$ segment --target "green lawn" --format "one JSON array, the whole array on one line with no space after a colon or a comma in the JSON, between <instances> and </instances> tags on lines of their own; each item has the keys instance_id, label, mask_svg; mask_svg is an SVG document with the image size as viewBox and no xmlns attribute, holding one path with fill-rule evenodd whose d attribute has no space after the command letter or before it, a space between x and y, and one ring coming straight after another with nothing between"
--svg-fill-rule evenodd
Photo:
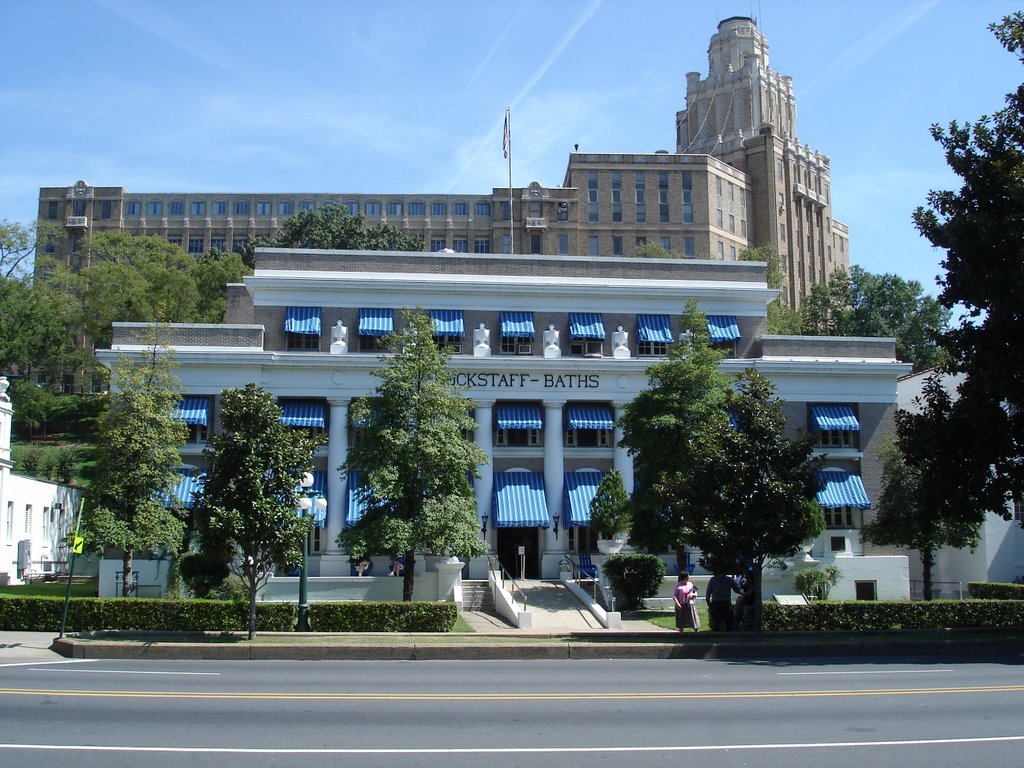
<instances>
[{"instance_id":1,"label":"green lawn","mask_svg":"<svg viewBox=\"0 0 1024 768\"><path fill-rule=\"evenodd\" d=\"M66 581L46 582L40 582L26 585L8 586L0 586L0 597L9 596L22 597L55 596L63 597L66 593L67 585ZM71 597L98 597L98 583L94 580L89 582L73 583L71 589Z\"/></svg>"},{"instance_id":2,"label":"green lawn","mask_svg":"<svg viewBox=\"0 0 1024 768\"><path fill-rule=\"evenodd\" d=\"M675 619L674 612L656 611L645 612L640 613L642 618L660 627L671 629L675 629ZM702 601L698 601L697 606L698 616L700 620L700 626L702 630L707 630L709 626L708 612L706 604Z\"/></svg>"}]
</instances>

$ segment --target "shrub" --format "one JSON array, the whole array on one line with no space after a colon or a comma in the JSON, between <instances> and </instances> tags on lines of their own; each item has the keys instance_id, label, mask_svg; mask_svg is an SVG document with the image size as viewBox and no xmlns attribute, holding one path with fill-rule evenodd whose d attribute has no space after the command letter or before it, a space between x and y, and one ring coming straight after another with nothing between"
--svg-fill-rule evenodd
<instances>
[{"instance_id":1,"label":"shrub","mask_svg":"<svg viewBox=\"0 0 1024 768\"><path fill-rule=\"evenodd\" d=\"M987 627L1024 627L1024 602L1012 600L934 600L930 601L850 601L816 602L806 606L784 606L774 603L764 603L762 628L767 631L828 631Z\"/></svg>"},{"instance_id":2,"label":"shrub","mask_svg":"<svg viewBox=\"0 0 1024 768\"><path fill-rule=\"evenodd\" d=\"M968 586L969 593L972 598L981 599L1024 600L1024 584L1012 583L970 582Z\"/></svg>"},{"instance_id":3,"label":"shrub","mask_svg":"<svg viewBox=\"0 0 1024 768\"><path fill-rule=\"evenodd\" d=\"M795 588L802 594L813 597L818 600L827 600L831 589L839 582L841 575L840 569L833 564L828 564L823 566L805 569L795 575Z\"/></svg>"},{"instance_id":4,"label":"shrub","mask_svg":"<svg viewBox=\"0 0 1024 768\"><path fill-rule=\"evenodd\" d=\"M53 470L55 478L57 481L66 485L71 483L75 476L78 464L75 449L70 447L60 447L55 453L53 460Z\"/></svg>"},{"instance_id":5,"label":"shrub","mask_svg":"<svg viewBox=\"0 0 1024 768\"><path fill-rule=\"evenodd\" d=\"M616 470L610 470L601 480L595 495L590 504L590 525L600 538L609 539L618 532L628 533L631 526L631 516L628 497L624 488L621 474Z\"/></svg>"},{"instance_id":6,"label":"shrub","mask_svg":"<svg viewBox=\"0 0 1024 768\"><path fill-rule=\"evenodd\" d=\"M178 563L181 577L187 587L194 597L204 599L217 594L230 573L229 564L218 554L202 551L189 553L179 558Z\"/></svg>"},{"instance_id":7,"label":"shrub","mask_svg":"<svg viewBox=\"0 0 1024 768\"><path fill-rule=\"evenodd\" d=\"M664 563L658 556L650 554L629 553L611 556L605 561L602 570L608 577L615 592L623 595L624 609L631 610L643 607L643 599L656 595L660 587L665 571Z\"/></svg>"},{"instance_id":8,"label":"shrub","mask_svg":"<svg viewBox=\"0 0 1024 768\"><path fill-rule=\"evenodd\" d=\"M309 609L309 619L311 630L321 632L449 632L454 628L458 614L455 603L414 602L354 602L311 602Z\"/></svg>"}]
</instances>

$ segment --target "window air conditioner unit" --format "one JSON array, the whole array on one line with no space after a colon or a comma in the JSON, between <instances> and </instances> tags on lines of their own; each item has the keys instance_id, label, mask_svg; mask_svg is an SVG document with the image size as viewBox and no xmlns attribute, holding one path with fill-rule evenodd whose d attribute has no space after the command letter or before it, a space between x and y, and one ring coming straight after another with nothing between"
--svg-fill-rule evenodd
<instances>
[{"instance_id":1,"label":"window air conditioner unit","mask_svg":"<svg viewBox=\"0 0 1024 768\"><path fill-rule=\"evenodd\" d=\"M462 344L452 344L447 346L453 354L462 354Z\"/></svg>"},{"instance_id":2,"label":"window air conditioner unit","mask_svg":"<svg viewBox=\"0 0 1024 768\"><path fill-rule=\"evenodd\" d=\"M532 354L532 344L516 344L516 354L521 355L528 355Z\"/></svg>"}]
</instances>

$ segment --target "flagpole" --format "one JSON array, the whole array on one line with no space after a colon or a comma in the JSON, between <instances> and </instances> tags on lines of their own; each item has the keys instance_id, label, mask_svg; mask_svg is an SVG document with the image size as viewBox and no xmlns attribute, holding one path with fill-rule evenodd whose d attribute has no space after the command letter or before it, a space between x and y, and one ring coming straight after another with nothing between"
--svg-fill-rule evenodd
<instances>
[{"instance_id":1,"label":"flagpole","mask_svg":"<svg viewBox=\"0 0 1024 768\"><path fill-rule=\"evenodd\" d=\"M514 215L513 204L511 142L510 109L506 109L504 135L504 142L505 155L508 161L509 197L510 244L510 254L514 254Z\"/></svg>"}]
</instances>

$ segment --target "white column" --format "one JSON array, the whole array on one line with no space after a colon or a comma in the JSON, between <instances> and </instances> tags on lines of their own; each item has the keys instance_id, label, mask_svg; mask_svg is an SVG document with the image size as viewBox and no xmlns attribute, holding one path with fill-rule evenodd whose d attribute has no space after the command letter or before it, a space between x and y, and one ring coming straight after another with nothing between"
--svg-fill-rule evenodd
<instances>
[{"instance_id":1,"label":"white column","mask_svg":"<svg viewBox=\"0 0 1024 768\"><path fill-rule=\"evenodd\" d=\"M633 492L634 482L633 461L627 450L622 444L623 433L619 423L625 407L625 403L614 403L614 416L615 420L614 437L613 468L620 473L626 493L631 496Z\"/></svg>"},{"instance_id":2,"label":"white column","mask_svg":"<svg viewBox=\"0 0 1024 768\"><path fill-rule=\"evenodd\" d=\"M345 483L338 469L347 460L348 436L348 419L349 399L336 400L332 399L328 401L330 407L327 469L327 496L328 504L323 557L321 559L321 575L336 575L345 573L341 559L342 551L335 541L342 530L345 505ZM339 561L327 563L326 558Z\"/></svg>"},{"instance_id":3,"label":"white column","mask_svg":"<svg viewBox=\"0 0 1024 768\"><path fill-rule=\"evenodd\" d=\"M564 402L546 401L545 405L544 428L544 476L548 514L553 526L554 515L559 515L559 537L564 536L563 503L564 475L563 424L563 412ZM556 539L553 528L547 529L543 548L544 552L564 550L561 539Z\"/></svg>"},{"instance_id":4,"label":"white column","mask_svg":"<svg viewBox=\"0 0 1024 768\"><path fill-rule=\"evenodd\" d=\"M482 521L484 516L488 515L487 533L484 538L490 550L494 549L496 521L491 518L491 500L493 488L493 401L489 402L477 401L475 411L476 428L474 435L476 446L486 455L486 463L478 467L480 477L474 479L474 490L478 520Z\"/></svg>"}]
</instances>

